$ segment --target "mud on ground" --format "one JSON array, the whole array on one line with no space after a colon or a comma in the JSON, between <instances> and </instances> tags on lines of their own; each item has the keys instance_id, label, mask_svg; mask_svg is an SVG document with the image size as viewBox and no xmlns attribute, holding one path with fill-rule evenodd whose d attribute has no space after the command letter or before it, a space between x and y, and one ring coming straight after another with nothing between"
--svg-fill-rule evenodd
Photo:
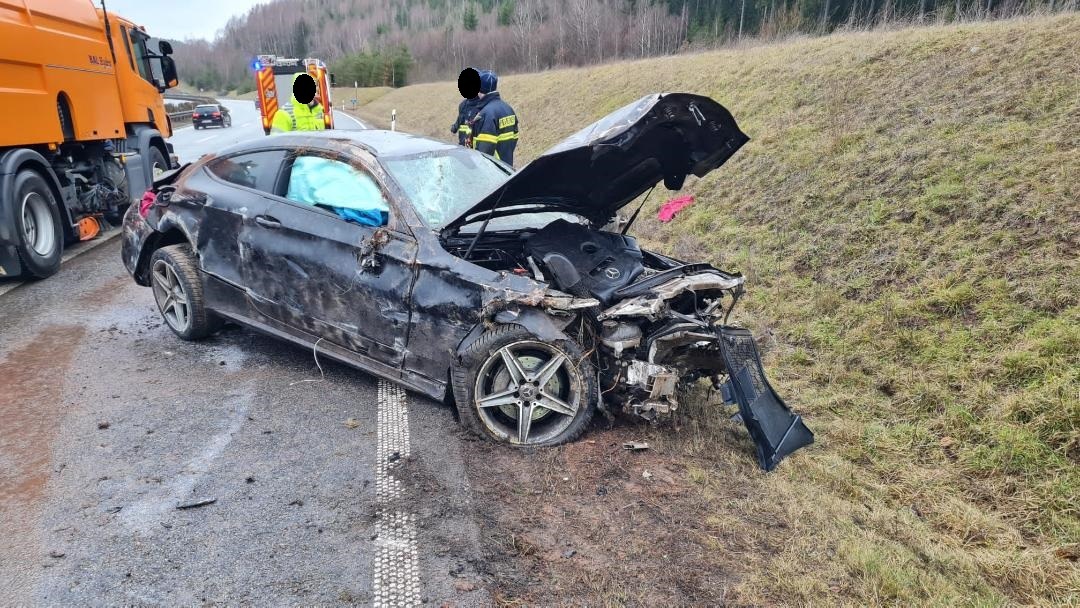
<instances>
[{"instance_id":1,"label":"mud on ground","mask_svg":"<svg viewBox=\"0 0 1080 608\"><path fill-rule=\"evenodd\" d=\"M740 554L770 552L769 542L759 539L748 543L744 536L719 534L712 516L717 508L693 481L697 464L680 453L664 435L681 432L675 425L655 429L636 421L619 419L612 425L601 423L577 442L557 448L540 450L512 450L477 439L465 450L495 598L499 606L568 605L602 606L715 605L739 603L732 589L738 578ZM749 498L756 484L752 451L741 451L742 466L731 475L725 492L733 498ZM731 451L752 450L749 441L736 436L739 429L732 424L727 446ZM643 440L651 445L647 451L624 450L623 442ZM747 522L747 526L762 526L763 522Z\"/></svg>"}]
</instances>

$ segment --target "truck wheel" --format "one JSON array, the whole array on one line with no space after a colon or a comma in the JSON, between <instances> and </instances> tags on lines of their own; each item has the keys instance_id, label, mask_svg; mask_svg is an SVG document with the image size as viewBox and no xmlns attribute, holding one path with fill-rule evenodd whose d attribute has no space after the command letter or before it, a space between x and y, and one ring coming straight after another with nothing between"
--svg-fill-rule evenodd
<instances>
[{"instance_id":1,"label":"truck wheel","mask_svg":"<svg viewBox=\"0 0 1080 608\"><path fill-rule=\"evenodd\" d=\"M63 244L63 233L60 211L56 200L45 178L35 170L23 169L16 174L8 207L13 209L17 240L16 247L26 275L39 278L44 278L56 273L60 267Z\"/></svg>"},{"instance_id":2,"label":"truck wheel","mask_svg":"<svg viewBox=\"0 0 1080 608\"><path fill-rule=\"evenodd\" d=\"M156 146L150 145L149 155L151 170L151 178L156 179L163 173L169 169L169 165L160 149Z\"/></svg>"},{"instance_id":3,"label":"truck wheel","mask_svg":"<svg viewBox=\"0 0 1080 608\"><path fill-rule=\"evenodd\" d=\"M151 286L159 311L169 328L181 339L191 341L202 339L217 330L221 324L220 320L206 309L201 280L199 276L196 261L189 245L179 244L160 248L153 253L150 263L151 271Z\"/></svg>"},{"instance_id":4,"label":"truck wheel","mask_svg":"<svg viewBox=\"0 0 1080 608\"><path fill-rule=\"evenodd\" d=\"M468 348L453 370L452 385L460 420L471 432L515 446L543 447L563 444L574 440L584 432L596 411L598 394L595 368L578 344L566 335L552 341L542 340L519 325L504 325L487 332Z\"/></svg>"}]
</instances>

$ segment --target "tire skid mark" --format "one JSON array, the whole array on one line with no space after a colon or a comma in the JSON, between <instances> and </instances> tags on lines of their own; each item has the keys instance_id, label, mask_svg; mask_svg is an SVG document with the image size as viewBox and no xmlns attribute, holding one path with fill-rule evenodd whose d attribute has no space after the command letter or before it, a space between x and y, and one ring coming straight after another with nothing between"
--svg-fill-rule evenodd
<instances>
[{"instance_id":1,"label":"tire skid mark","mask_svg":"<svg viewBox=\"0 0 1080 608\"><path fill-rule=\"evenodd\" d=\"M375 608L415 606L421 604L418 559L416 541L416 518L404 506L404 483L392 474L410 455L410 445L406 397L402 388L380 379L378 383L378 415L376 463L377 539L373 578L374 604Z\"/></svg>"},{"instance_id":2,"label":"tire skid mark","mask_svg":"<svg viewBox=\"0 0 1080 608\"><path fill-rule=\"evenodd\" d=\"M189 497L196 484L207 474L214 463L221 455L246 420L252 397L244 394L233 408L229 418L223 421L224 429L212 437L193 458L189 460L173 479L164 484L162 488L124 509L121 515L122 521L132 529L145 534L158 529L157 524L182 501Z\"/></svg>"}]
</instances>

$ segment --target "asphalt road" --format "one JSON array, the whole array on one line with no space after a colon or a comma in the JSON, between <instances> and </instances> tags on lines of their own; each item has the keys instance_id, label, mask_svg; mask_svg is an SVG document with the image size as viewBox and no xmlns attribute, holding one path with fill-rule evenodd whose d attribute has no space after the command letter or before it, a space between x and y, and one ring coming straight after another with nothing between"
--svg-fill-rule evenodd
<instances>
[{"instance_id":1,"label":"asphalt road","mask_svg":"<svg viewBox=\"0 0 1080 608\"><path fill-rule=\"evenodd\" d=\"M58 275L0 294L0 605L233 604L489 605L479 539L462 451L468 446L446 406L405 392L363 373L322 359L317 363L312 353L233 326L200 343L181 342L160 320L149 289L135 286L120 264L118 239L66 262ZM237 101L232 130L180 130L173 139L182 158L217 149L240 137L264 135Z\"/></svg>"},{"instance_id":2,"label":"asphalt road","mask_svg":"<svg viewBox=\"0 0 1080 608\"><path fill-rule=\"evenodd\" d=\"M225 100L221 103L228 108L232 117L232 128L213 127L195 130L191 125L177 128L170 140L181 163L197 160L200 155L222 149L230 145L253 138L265 137L262 127L259 113L252 100L238 101ZM361 122L339 110L335 115L335 127L340 130L353 130L365 128Z\"/></svg>"}]
</instances>

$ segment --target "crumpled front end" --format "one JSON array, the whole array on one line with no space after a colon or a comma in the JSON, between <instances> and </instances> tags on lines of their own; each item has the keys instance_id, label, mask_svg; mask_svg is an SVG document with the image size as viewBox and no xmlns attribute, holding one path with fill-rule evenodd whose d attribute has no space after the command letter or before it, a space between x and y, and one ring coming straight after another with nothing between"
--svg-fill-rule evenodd
<instances>
[{"instance_id":1,"label":"crumpled front end","mask_svg":"<svg viewBox=\"0 0 1080 608\"><path fill-rule=\"evenodd\" d=\"M756 445L759 464L766 470L771 470L787 455L813 442L813 436L799 415L792 412L767 381L755 343L749 331L726 325L726 319L743 289L743 279L704 265L694 265L670 270L645 279L620 290L624 298L599 313L600 329L599 344L605 365L605 401L622 404L623 410L653 420L678 408L678 384L709 377L726 402L738 406L739 414Z\"/></svg>"}]
</instances>

